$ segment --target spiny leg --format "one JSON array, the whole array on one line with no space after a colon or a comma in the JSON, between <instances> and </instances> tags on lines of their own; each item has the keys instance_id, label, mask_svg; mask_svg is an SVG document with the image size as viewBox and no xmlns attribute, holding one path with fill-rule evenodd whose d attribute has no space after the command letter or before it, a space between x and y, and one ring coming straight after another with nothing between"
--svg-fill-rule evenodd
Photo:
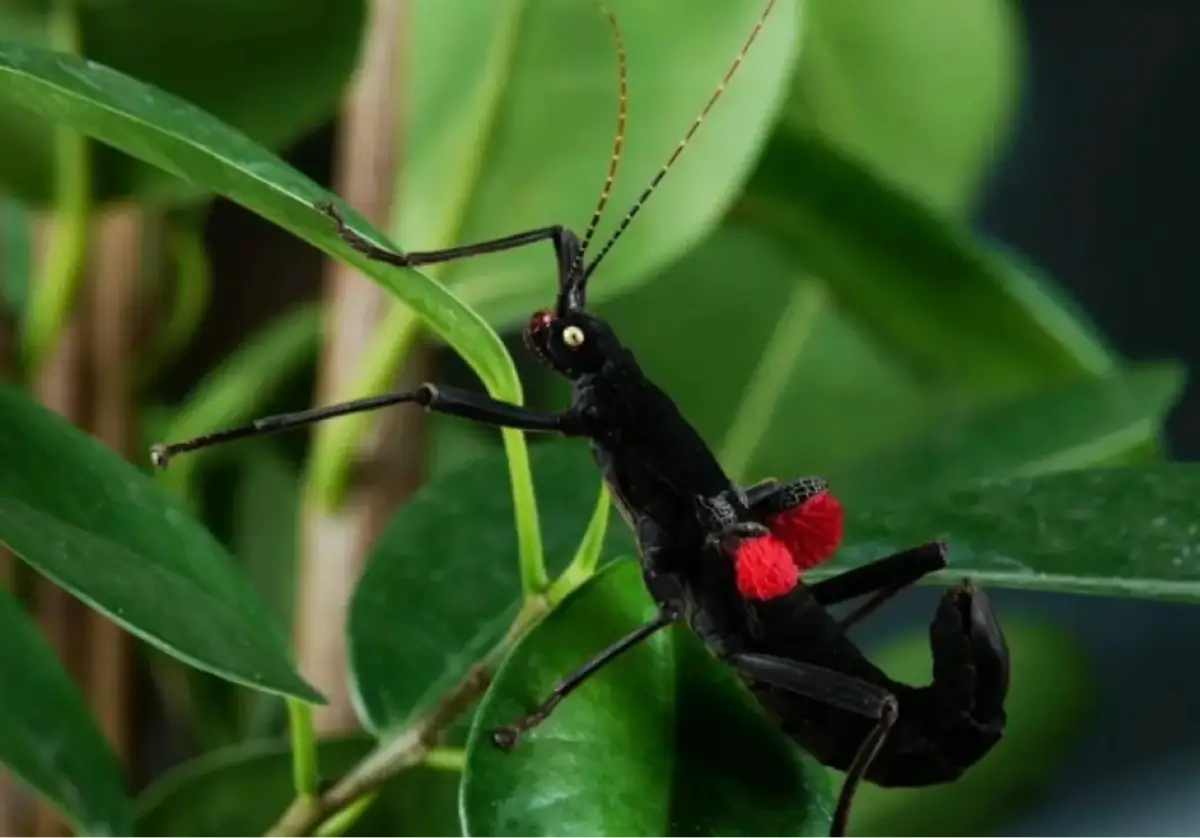
<instances>
[{"instance_id":1,"label":"spiny leg","mask_svg":"<svg viewBox=\"0 0 1200 838\"><path fill-rule=\"evenodd\" d=\"M561 681L535 710L511 724L494 730L492 734L495 745L503 750L512 750L517 745L522 734L535 728L548 718L553 711L562 701L591 677L618 658L623 653L633 648L663 629L679 621L682 615L676 610L664 608L655 620L633 631L594 657Z\"/></svg>"},{"instance_id":2,"label":"spiny leg","mask_svg":"<svg viewBox=\"0 0 1200 838\"><path fill-rule=\"evenodd\" d=\"M809 499L828 489L827 482L822 478L814 476L807 476L781 484L776 478L768 478L747 488L745 492L751 511L757 516L769 516L790 510L800 506Z\"/></svg>"},{"instance_id":3,"label":"spiny leg","mask_svg":"<svg viewBox=\"0 0 1200 838\"><path fill-rule=\"evenodd\" d=\"M839 622L845 628L849 628L876 611L894 596L926 575L946 567L946 545L940 541L933 541L880 559L810 585L810 590L819 603L824 606L835 604L867 594L874 594Z\"/></svg>"},{"instance_id":4,"label":"spiny leg","mask_svg":"<svg viewBox=\"0 0 1200 838\"><path fill-rule=\"evenodd\" d=\"M484 394L452 387L424 384L412 390L380 395L326 407L266 417L243 426L215 432L181 442L154 445L151 450L151 459L156 466L164 468L173 455L243 438L260 436L292 429L336 417L402 403L416 403L431 411L454 416L496 427L574 435L584 433L579 418L574 412L546 413L496 400Z\"/></svg>"},{"instance_id":5,"label":"spiny leg","mask_svg":"<svg viewBox=\"0 0 1200 838\"><path fill-rule=\"evenodd\" d=\"M831 824L830 836L844 836L855 791L881 749L898 717L899 711L897 700L891 692L874 684L839 672L803 662L773 656L743 653L730 656L727 660L741 672L761 682L860 716L876 720L876 724L860 745L848 769Z\"/></svg>"},{"instance_id":6,"label":"spiny leg","mask_svg":"<svg viewBox=\"0 0 1200 838\"><path fill-rule=\"evenodd\" d=\"M770 531L767 527L757 522L740 520L737 508L725 493L712 497L696 497L695 502L700 521L708 533L704 545L705 549L719 548L732 552L733 544L740 540L768 535Z\"/></svg>"}]
</instances>

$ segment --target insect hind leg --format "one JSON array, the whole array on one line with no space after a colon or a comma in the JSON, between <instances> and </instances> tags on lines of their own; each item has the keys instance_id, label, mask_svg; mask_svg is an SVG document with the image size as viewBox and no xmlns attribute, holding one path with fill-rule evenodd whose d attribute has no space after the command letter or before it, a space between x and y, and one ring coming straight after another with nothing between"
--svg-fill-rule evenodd
<instances>
[{"instance_id":1,"label":"insect hind leg","mask_svg":"<svg viewBox=\"0 0 1200 838\"><path fill-rule=\"evenodd\" d=\"M828 606L869 594L872 596L840 621L844 628L848 628L870 615L903 590L919 581L923 577L946 567L946 544L941 541L933 541L880 559L810 585L811 592L821 605Z\"/></svg>"}]
</instances>

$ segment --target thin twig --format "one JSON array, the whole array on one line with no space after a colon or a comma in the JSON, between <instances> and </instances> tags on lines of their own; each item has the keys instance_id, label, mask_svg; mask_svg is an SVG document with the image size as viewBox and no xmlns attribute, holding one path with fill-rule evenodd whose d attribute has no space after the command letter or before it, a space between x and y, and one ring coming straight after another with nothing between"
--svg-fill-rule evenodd
<instances>
[{"instance_id":1,"label":"thin twig","mask_svg":"<svg viewBox=\"0 0 1200 838\"><path fill-rule=\"evenodd\" d=\"M513 647L550 609L550 603L544 596L526 600L504 637L489 653L470 667L464 677L438 699L432 707L407 729L375 750L330 789L318 797L298 796L266 835L271 836L310 836L322 823L351 806L400 772L421 763L429 752L438 746L441 732L483 696L490 684L493 674Z\"/></svg>"},{"instance_id":2,"label":"thin twig","mask_svg":"<svg viewBox=\"0 0 1200 838\"><path fill-rule=\"evenodd\" d=\"M389 411L361 421L371 429L337 454L369 467L357 470L352 491L334 508L322 501L321 473L310 465L303 501L301 553L294 634L301 671L326 695L329 704L316 710L317 730L327 734L356 728L356 717L346 678L344 617L367 557L393 513L419 486L425 462L425 413L418 411ZM369 4L370 15L358 77L348 95L339 125L334 181L338 194L380 225L388 219L400 152L398 141L400 32L407 4L380 0ZM393 303L384 290L347 263L335 260L328 263L326 286L327 318L326 341L318 372L316 403L327 404L346 399L346 386L357 380L358 372L380 338L379 325ZM429 374L428 357L419 352L405 366L398 388L418 383ZM336 429L322 427L315 435L314 457L326 435Z\"/></svg>"}]
</instances>

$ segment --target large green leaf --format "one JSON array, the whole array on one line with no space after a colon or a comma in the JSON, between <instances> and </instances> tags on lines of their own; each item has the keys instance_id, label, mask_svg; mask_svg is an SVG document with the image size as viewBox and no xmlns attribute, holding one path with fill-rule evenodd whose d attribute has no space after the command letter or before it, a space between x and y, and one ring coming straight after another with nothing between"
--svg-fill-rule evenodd
<instances>
[{"instance_id":1,"label":"large green leaf","mask_svg":"<svg viewBox=\"0 0 1200 838\"><path fill-rule=\"evenodd\" d=\"M262 602L221 545L152 479L99 443L13 388L0 386L0 541L32 566L143 639L191 665L257 689L319 701L321 696L294 671L284 631L270 619Z\"/></svg>"},{"instance_id":2,"label":"large green leaf","mask_svg":"<svg viewBox=\"0 0 1200 838\"><path fill-rule=\"evenodd\" d=\"M17 105L67 125L204 188L230 198L330 254L345 259L404 300L429 323L433 330L462 354L495 395L516 400L521 392L510 360L501 343L473 311L465 307L441 285L415 271L394 269L367 259L339 240L328 218L313 208L313 203L331 198L325 190L241 133L203 111L163 91L98 64L19 43L0 41L0 102ZM364 235L382 239L360 215L348 209L347 222Z\"/></svg>"},{"instance_id":3,"label":"large green leaf","mask_svg":"<svg viewBox=\"0 0 1200 838\"><path fill-rule=\"evenodd\" d=\"M79 2L79 29L84 52L89 58L170 92L206 110L272 148L281 148L329 117L348 78L355 68L365 16L364 0L176 0L170 3ZM49 201L53 190L53 125L21 109L0 108L0 135L4 136L0 165L0 182L29 201ZM194 195L196 187L106 148L96 149L96 193L101 199L132 194L171 198ZM48 16L53 3L0 3L0 38L48 47Z\"/></svg>"},{"instance_id":4,"label":"large green leaf","mask_svg":"<svg viewBox=\"0 0 1200 838\"><path fill-rule=\"evenodd\" d=\"M137 801L136 836L249 835L263 834L292 802L294 793L291 757L287 740L254 741L209 753L171 771L143 792ZM455 836L460 834L456 804L459 773L420 767L401 773L381 787L375 800L346 835ZM318 755L323 778L336 780L369 753L373 742L361 736L319 742Z\"/></svg>"},{"instance_id":5,"label":"large green leaf","mask_svg":"<svg viewBox=\"0 0 1200 838\"><path fill-rule=\"evenodd\" d=\"M477 712L468 747L468 761L461 791L461 808L469 835L827 835L832 807L825 770L780 734L731 671L716 660L686 626L676 626L626 653L572 694L541 727L526 735L512 753L498 750L491 741L489 730L511 722L536 706L560 679L656 613L636 562L625 560L611 565L574 593L523 639L501 668Z\"/></svg>"},{"instance_id":6,"label":"large green leaf","mask_svg":"<svg viewBox=\"0 0 1200 838\"><path fill-rule=\"evenodd\" d=\"M1184 601L1200 601L1200 521L1196 513L1196 498L1200 496L1200 465L1176 463L1124 468L1085 469L1029 478L997 479L934 498L920 498L849 511L846 524L846 546L831 563L812 573L814 578L937 538L949 541L951 567L937 575L943 583L969 576L985 586L1135 596Z\"/></svg>"},{"instance_id":7,"label":"large green leaf","mask_svg":"<svg viewBox=\"0 0 1200 838\"><path fill-rule=\"evenodd\" d=\"M960 417L950 417L932 427L928 433L846 474L836 474L830 478L838 493L851 503L885 502L892 499L935 495L982 478L1024 476L1103 465L1112 458L1138 448L1156 437L1166 413L1181 393L1184 376L1178 364L1147 364L1100 378L1083 378Z\"/></svg>"},{"instance_id":8,"label":"large green leaf","mask_svg":"<svg viewBox=\"0 0 1200 838\"><path fill-rule=\"evenodd\" d=\"M736 478L832 471L851 462L870 462L873 454L896 446L938 416L936 403L904 368L894 363L829 301L819 307L807 337L793 335L794 327L780 320L793 296L811 291L812 281L787 259L787 254L757 232L724 226L652 282L598 307L655 382L669 394L713 449L724 455L730 427L755 381L754 372L764 362L787 365L779 390L768 397L769 405L752 405L759 427L747 464L727 463ZM774 352L774 332L789 328L791 357L764 359L764 353Z\"/></svg>"},{"instance_id":9,"label":"large green leaf","mask_svg":"<svg viewBox=\"0 0 1200 838\"><path fill-rule=\"evenodd\" d=\"M414 46L406 105L405 165L391 221L407 245L422 249L464 243L557 223L584 232L605 179L617 123L619 87L614 42L596 3L510 0L423 0L413 4L409 37ZM689 148L595 278L595 299L618 293L687 249L715 224L747 176L755 156L783 105L798 43L799 0L779 0L750 54ZM629 64L628 129L622 162L602 236L606 236L677 145L732 62L764 7L762 0L726 0L719 2L611 0L610 5L623 30ZM556 262L548 245L443 266L438 273L490 318L510 322L553 298Z\"/></svg>"},{"instance_id":10,"label":"large green leaf","mask_svg":"<svg viewBox=\"0 0 1200 838\"><path fill-rule=\"evenodd\" d=\"M1076 639L1053 625L1002 609L999 615L1011 655L1011 679L1006 708L1008 722L1004 738L979 762L953 783L924 788L883 788L865 783L856 794L849 833L858 836L951 836L1004 834L1029 799L1049 790L1063 764L1072 756L1071 747L1087 729L1096 708L1097 685L1087 665L1085 651ZM888 642L883 648L870 650L871 658L894 678L916 684L930 683L932 673L927 630ZM833 772L837 782L841 781L840 772Z\"/></svg>"},{"instance_id":11,"label":"large green leaf","mask_svg":"<svg viewBox=\"0 0 1200 838\"><path fill-rule=\"evenodd\" d=\"M809 0L803 54L786 114L789 124L814 131L874 166L887 177L944 212L966 209L1006 133L1016 99L1019 77L1020 37L1015 6L1010 0L909 0L903 3L880 3L875 0Z\"/></svg>"},{"instance_id":12,"label":"large green leaf","mask_svg":"<svg viewBox=\"0 0 1200 838\"><path fill-rule=\"evenodd\" d=\"M27 616L18 602L0 585L0 632L4 650L0 658L0 762L51 802L73 824L79 833L89 835L127 835L131 830L132 814L124 793L121 765L97 726L84 699L35 624Z\"/></svg>"},{"instance_id":13,"label":"large green leaf","mask_svg":"<svg viewBox=\"0 0 1200 838\"><path fill-rule=\"evenodd\" d=\"M348 626L350 658L358 706L365 724L378 732L398 728L466 672L467 668L501 638L515 614L520 597L512 502L502 453L486 454L455 474L423 486L395 515L372 553L351 605ZM532 464L550 572L560 571L571 558L587 526L600 486L600 475L585 444L574 440L549 442L532 448ZM608 529L606 554L632 548L632 536L623 524Z\"/></svg>"},{"instance_id":14,"label":"large green leaf","mask_svg":"<svg viewBox=\"0 0 1200 838\"><path fill-rule=\"evenodd\" d=\"M796 268L828 283L837 302L891 350L896 360L910 365L926 379L981 396L1011 395L1036 385L1067 380L1084 371L1098 375L1112 368L1112 356L1087 325L1064 311L1055 298L972 237L969 230L941 218L813 134L779 131L773 138L737 213L740 221L768 235L791 254Z\"/></svg>"}]
</instances>

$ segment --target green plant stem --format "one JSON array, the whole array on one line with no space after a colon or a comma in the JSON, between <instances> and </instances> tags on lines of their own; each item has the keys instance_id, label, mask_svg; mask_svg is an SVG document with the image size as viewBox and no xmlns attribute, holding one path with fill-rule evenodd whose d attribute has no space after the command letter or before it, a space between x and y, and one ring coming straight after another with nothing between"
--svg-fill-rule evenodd
<instances>
[{"instance_id":1,"label":"green plant stem","mask_svg":"<svg viewBox=\"0 0 1200 838\"><path fill-rule=\"evenodd\" d=\"M319 777L318 756L312 706L293 698L288 698L287 702L293 763L294 783L298 798L314 798L318 792Z\"/></svg>"},{"instance_id":2,"label":"green plant stem","mask_svg":"<svg viewBox=\"0 0 1200 838\"><path fill-rule=\"evenodd\" d=\"M23 347L27 369L31 377L35 376L56 344L69 319L83 277L88 243L91 202L91 171L88 140L84 135L59 125L54 132L55 180L54 242L47 249L47 256L31 289L23 330ZM58 0L52 8L50 19L50 41L57 51L78 55L81 48L75 7L71 0Z\"/></svg>"},{"instance_id":3,"label":"green plant stem","mask_svg":"<svg viewBox=\"0 0 1200 838\"><path fill-rule=\"evenodd\" d=\"M742 477L769 424L798 359L812 334L817 318L827 299L826 289L819 281L804 279L798 282L775 328L743 395L739 408L726 434L721 455L726 470L737 479Z\"/></svg>"},{"instance_id":4,"label":"green plant stem","mask_svg":"<svg viewBox=\"0 0 1200 838\"><path fill-rule=\"evenodd\" d=\"M519 548L519 570L523 595L526 601L530 602L543 595L549 584L549 577L546 569L530 461L524 432L505 428L501 433L509 467Z\"/></svg>"},{"instance_id":5,"label":"green plant stem","mask_svg":"<svg viewBox=\"0 0 1200 838\"><path fill-rule=\"evenodd\" d=\"M465 769L466 755L465 749L444 747L430 750L426 755L422 764L430 768L451 771L461 771Z\"/></svg>"},{"instance_id":6,"label":"green plant stem","mask_svg":"<svg viewBox=\"0 0 1200 838\"><path fill-rule=\"evenodd\" d=\"M188 344L203 320L211 294L211 268L198 220L168 220L167 240L176 266L174 288L171 307L152 347L146 352L147 358L140 372L142 381L147 382L164 367L178 356L179 352Z\"/></svg>"},{"instance_id":7,"label":"green plant stem","mask_svg":"<svg viewBox=\"0 0 1200 838\"><path fill-rule=\"evenodd\" d=\"M607 483L601 482L596 505L583 538L575 556L569 565L550 587L546 596L551 606L558 604L565 597L594 574L598 565L604 542L611 508L611 496Z\"/></svg>"},{"instance_id":8,"label":"green plant stem","mask_svg":"<svg viewBox=\"0 0 1200 838\"><path fill-rule=\"evenodd\" d=\"M345 834L361 817L376 799L376 793L370 793L360 798L356 801L343 809L320 825L315 834L324 838L331 838Z\"/></svg>"},{"instance_id":9,"label":"green plant stem","mask_svg":"<svg viewBox=\"0 0 1200 838\"><path fill-rule=\"evenodd\" d=\"M358 413L316 426L306 484L307 494L323 508L329 510L336 509L343 501L349 485L351 469L358 444L367 436L372 419L372 413ZM405 304L395 301L376 330L376 336L361 363L358 376L350 383L343 396L344 400L352 400L386 392L400 367L420 336L422 325L419 317Z\"/></svg>"},{"instance_id":10,"label":"green plant stem","mask_svg":"<svg viewBox=\"0 0 1200 838\"><path fill-rule=\"evenodd\" d=\"M382 743L329 790L317 796L298 796L266 834L270 836L299 836L311 834L321 823L338 817L396 774L423 761L437 749L441 732L483 696L491 682L492 675L518 640L550 610L545 596L527 599L505 636L487 655L473 664L460 681L444 693L434 705L406 729Z\"/></svg>"}]
</instances>

